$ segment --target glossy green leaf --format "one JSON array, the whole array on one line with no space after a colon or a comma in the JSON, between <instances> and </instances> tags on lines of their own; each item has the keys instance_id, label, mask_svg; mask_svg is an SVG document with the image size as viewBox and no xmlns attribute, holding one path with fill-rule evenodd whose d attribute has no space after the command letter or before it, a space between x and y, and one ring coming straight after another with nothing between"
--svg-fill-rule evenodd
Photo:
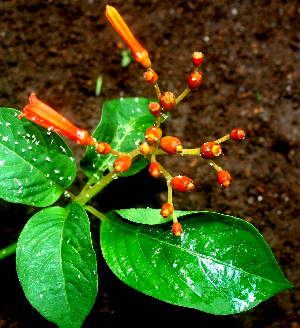
<instances>
[{"instance_id":1,"label":"glossy green leaf","mask_svg":"<svg viewBox=\"0 0 300 328\"><path fill-rule=\"evenodd\" d=\"M46 129L33 123L26 118L18 119L17 115L21 113L13 109L0 108L0 197L8 201L12 202L28 204L38 206L47 206L53 204L73 181L76 173L76 165L73 154L62 138L56 132L50 132Z\"/></svg>"},{"instance_id":2,"label":"glossy green leaf","mask_svg":"<svg viewBox=\"0 0 300 328\"><path fill-rule=\"evenodd\" d=\"M139 142L145 141L144 137L144 133L146 129L154 124L155 119L150 113L148 107L151 100L144 98L122 98L118 100L113 100L105 103L103 107L102 116L100 123L94 132L93 137L102 142L105 142L111 145L112 149L127 153L139 147ZM86 175L90 178L94 178L96 183L103 176L103 172L107 169L112 170L113 164L117 156L111 154L105 155L96 154L94 147L87 147L85 156L81 162L81 166Z\"/></svg>"},{"instance_id":3,"label":"glossy green leaf","mask_svg":"<svg viewBox=\"0 0 300 328\"><path fill-rule=\"evenodd\" d=\"M250 224L245 221L229 216L213 213L205 212L189 215L181 222L183 229L182 235L178 237L172 235L170 223L154 226L136 224L123 220L116 212L110 212L107 216L108 221L101 222L101 246L104 257L112 271L124 282L130 286L148 295L173 304L198 309L205 312L220 315L236 313L250 309L276 293L294 287L285 278L275 260L270 249L258 231Z\"/></svg>"},{"instance_id":4,"label":"glossy green leaf","mask_svg":"<svg viewBox=\"0 0 300 328\"><path fill-rule=\"evenodd\" d=\"M172 216L169 218L164 218L160 215L161 209L141 208L132 208L128 209L125 209L115 210L111 212L115 212L118 214L123 218L136 223L146 224L150 225L163 224L165 223L173 220ZM179 218L186 216L190 214L199 213L198 211L176 211L176 217Z\"/></svg>"},{"instance_id":5,"label":"glossy green leaf","mask_svg":"<svg viewBox=\"0 0 300 328\"><path fill-rule=\"evenodd\" d=\"M50 207L39 212L31 218L25 226L19 238L16 255L18 275L23 289L28 300L45 318L63 328L72 327L80 327L93 305L97 294L97 277L96 258L91 241L89 220L83 208L76 203L71 203L69 210L58 207Z\"/></svg>"}]
</instances>

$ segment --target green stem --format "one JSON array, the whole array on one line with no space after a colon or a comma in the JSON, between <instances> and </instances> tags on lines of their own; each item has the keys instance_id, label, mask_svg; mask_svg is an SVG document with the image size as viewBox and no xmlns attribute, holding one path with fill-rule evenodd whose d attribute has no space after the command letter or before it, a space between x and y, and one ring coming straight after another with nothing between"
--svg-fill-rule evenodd
<instances>
[{"instance_id":1,"label":"green stem","mask_svg":"<svg viewBox=\"0 0 300 328\"><path fill-rule=\"evenodd\" d=\"M176 104L178 104L191 90L188 86L176 100Z\"/></svg>"},{"instance_id":2,"label":"green stem","mask_svg":"<svg viewBox=\"0 0 300 328\"><path fill-rule=\"evenodd\" d=\"M156 84L155 82L154 86L158 99L160 99L161 95L160 89L157 82Z\"/></svg>"},{"instance_id":3,"label":"green stem","mask_svg":"<svg viewBox=\"0 0 300 328\"><path fill-rule=\"evenodd\" d=\"M230 134L228 134L223 137L215 141L214 142L218 144L219 144L230 139Z\"/></svg>"},{"instance_id":4,"label":"green stem","mask_svg":"<svg viewBox=\"0 0 300 328\"><path fill-rule=\"evenodd\" d=\"M17 246L17 242L16 242L12 244L11 244L8 246L0 250L0 260L1 260L15 253L16 251Z\"/></svg>"},{"instance_id":5,"label":"green stem","mask_svg":"<svg viewBox=\"0 0 300 328\"><path fill-rule=\"evenodd\" d=\"M83 193L78 196L77 195L76 202L83 206L88 201L98 193L105 187L115 179L118 178L118 174L116 172L112 171L105 176L98 182Z\"/></svg>"},{"instance_id":6,"label":"green stem","mask_svg":"<svg viewBox=\"0 0 300 328\"><path fill-rule=\"evenodd\" d=\"M89 212L98 218L102 221L105 220L107 221L107 219L105 215L98 211L93 207L88 205L85 205L83 208L87 211Z\"/></svg>"}]
</instances>

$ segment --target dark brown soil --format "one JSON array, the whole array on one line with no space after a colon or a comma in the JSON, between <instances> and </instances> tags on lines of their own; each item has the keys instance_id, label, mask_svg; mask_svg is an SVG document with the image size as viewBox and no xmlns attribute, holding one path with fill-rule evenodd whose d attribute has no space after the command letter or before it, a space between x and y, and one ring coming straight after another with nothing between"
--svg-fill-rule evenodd
<instances>
[{"instance_id":1,"label":"dark brown soil","mask_svg":"<svg viewBox=\"0 0 300 328\"><path fill-rule=\"evenodd\" d=\"M148 49L154 68L158 74L162 91L172 91L178 96L185 87L188 75L193 68L191 58L193 51L201 51L205 54L202 66L203 80L201 87L183 100L164 126L165 133L181 138L185 148L200 147L205 141L212 141L239 127L245 128L247 138L241 142L228 142L223 146L224 154L216 162L231 173L233 185L225 190L218 185L215 171L200 158L169 156L162 159L166 168L174 175L187 175L194 179L197 190L190 195L174 195L176 208L183 210L209 210L233 215L251 222L264 236L287 279L295 285L294 289L280 293L251 310L237 315L215 316L190 309L176 307L143 295L120 282L111 272L102 258L99 246L99 221L92 217L94 245L99 259L99 295L92 311L82 327L111 327L116 324L133 327L145 323L173 325L198 325L202 327L273 327L296 328L300 326L300 243L299 234L300 166L299 145L300 137L299 106L300 92L300 6L298 0L186 1L129 0L125 1L69 0L2 0L0 4L0 68L0 106L22 110L31 92L35 92L38 98L55 108L79 126L92 132L99 122L103 103L114 98L140 96L155 98L155 92L142 78L143 69L135 60L126 68L121 68L121 51L127 47L107 21L104 13L106 4L115 5L139 41ZM166 187L161 179L152 179L146 171L135 177L117 180L91 202L100 210L138 206L159 208L166 200ZM0 327L31 327L33 323L37 326L55 327L40 316L26 300L15 273L15 260L13 256L0 262ZM21 205L9 204L1 201L0 249L16 240L24 224L37 209ZM79 169L79 176L71 190L77 193L86 179ZM95 97L96 79L103 74L103 86L100 97ZM79 161L85 149L69 143Z\"/></svg>"}]
</instances>

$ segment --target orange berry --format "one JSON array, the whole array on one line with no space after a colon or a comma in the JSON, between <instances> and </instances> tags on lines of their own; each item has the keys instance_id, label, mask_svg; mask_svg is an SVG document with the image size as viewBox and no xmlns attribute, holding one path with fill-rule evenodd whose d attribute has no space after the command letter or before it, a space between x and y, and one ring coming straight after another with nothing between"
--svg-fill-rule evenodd
<instances>
[{"instance_id":1,"label":"orange berry","mask_svg":"<svg viewBox=\"0 0 300 328\"><path fill-rule=\"evenodd\" d=\"M175 95L171 92L166 92L162 94L159 100L159 102L161 106L164 110L164 111L168 112L173 110L174 109L176 104L176 100Z\"/></svg>"},{"instance_id":2,"label":"orange berry","mask_svg":"<svg viewBox=\"0 0 300 328\"><path fill-rule=\"evenodd\" d=\"M131 158L129 156L123 155L116 159L113 165L113 168L116 173L123 173L128 171L131 166Z\"/></svg>"},{"instance_id":3,"label":"orange berry","mask_svg":"<svg viewBox=\"0 0 300 328\"><path fill-rule=\"evenodd\" d=\"M108 144L104 142L98 142L96 146L96 151L101 154L106 155L110 153L111 151L111 146Z\"/></svg>"},{"instance_id":4,"label":"orange berry","mask_svg":"<svg viewBox=\"0 0 300 328\"><path fill-rule=\"evenodd\" d=\"M177 177L173 177L171 181L171 186L174 190L185 193L193 190L195 186L193 182L189 177L183 176L175 176Z\"/></svg>"},{"instance_id":5,"label":"orange berry","mask_svg":"<svg viewBox=\"0 0 300 328\"><path fill-rule=\"evenodd\" d=\"M181 141L178 138L170 136L164 136L160 141L160 147L161 149L169 154L171 154L180 153L182 150L183 149Z\"/></svg>"},{"instance_id":6,"label":"orange berry","mask_svg":"<svg viewBox=\"0 0 300 328\"><path fill-rule=\"evenodd\" d=\"M218 181L222 187L226 187L225 188L230 186L231 184L231 178L230 174L226 171L225 170L221 170L220 172L219 170L217 177Z\"/></svg>"},{"instance_id":7,"label":"orange berry","mask_svg":"<svg viewBox=\"0 0 300 328\"><path fill-rule=\"evenodd\" d=\"M208 159L213 158L220 155L222 152L220 145L214 142L207 142L202 145L200 149L200 153L203 158Z\"/></svg>"},{"instance_id":8,"label":"orange berry","mask_svg":"<svg viewBox=\"0 0 300 328\"><path fill-rule=\"evenodd\" d=\"M237 141L237 140L244 139L245 139L245 134L244 130L240 129L235 129L233 130L232 130L230 134L230 138Z\"/></svg>"},{"instance_id":9,"label":"orange berry","mask_svg":"<svg viewBox=\"0 0 300 328\"><path fill-rule=\"evenodd\" d=\"M169 203L166 203L162 206L160 214L165 218L167 218L171 216L174 210L174 209L173 205Z\"/></svg>"},{"instance_id":10,"label":"orange berry","mask_svg":"<svg viewBox=\"0 0 300 328\"><path fill-rule=\"evenodd\" d=\"M149 169L150 174L152 177L156 177L161 173L159 165L157 162L154 162L150 164Z\"/></svg>"},{"instance_id":11,"label":"orange berry","mask_svg":"<svg viewBox=\"0 0 300 328\"><path fill-rule=\"evenodd\" d=\"M182 231L183 231L181 226L179 222L174 222L172 227L172 231L175 236L179 237L182 233Z\"/></svg>"},{"instance_id":12,"label":"orange berry","mask_svg":"<svg viewBox=\"0 0 300 328\"><path fill-rule=\"evenodd\" d=\"M162 136L162 130L160 128L156 127L151 127L147 129L145 133L145 138L147 143L150 144L150 145L160 141L160 140Z\"/></svg>"},{"instance_id":13,"label":"orange berry","mask_svg":"<svg viewBox=\"0 0 300 328\"><path fill-rule=\"evenodd\" d=\"M195 89L199 87L201 83L202 79L202 74L199 72L194 71L194 72L191 73L188 79L188 85L190 89Z\"/></svg>"}]
</instances>

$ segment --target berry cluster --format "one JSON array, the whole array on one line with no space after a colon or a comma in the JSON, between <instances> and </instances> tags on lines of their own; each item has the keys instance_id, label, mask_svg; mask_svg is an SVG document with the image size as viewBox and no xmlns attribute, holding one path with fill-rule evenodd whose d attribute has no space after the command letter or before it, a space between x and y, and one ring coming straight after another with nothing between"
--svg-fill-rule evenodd
<instances>
[{"instance_id":1,"label":"berry cluster","mask_svg":"<svg viewBox=\"0 0 300 328\"><path fill-rule=\"evenodd\" d=\"M116 173L123 173L129 170L132 162L132 158L138 155L143 155L149 162L149 172L151 176L156 177L161 174L165 177L168 189L168 202L163 205L161 209L161 215L165 218L173 217L173 235L180 236L182 232L182 228L176 217L172 201L172 192L173 190L185 193L192 191L195 187L193 181L188 177L179 175L174 177L157 161L157 155L168 154L199 155L217 170L217 179L222 187L228 187L231 183L231 177L229 173L214 163L212 159L222 154L221 143L229 139L238 140L246 138L243 129L235 129L229 134L213 142L207 142L203 144L201 148L193 149L184 149L181 142L178 138L171 136L164 136L160 128L160 124L167 115L174 110L179 102L190 92L200 86L202 79L202 75L199 68L203 60L203 54L200 52L195 52L192 57L194 69L189 76L187 82L187 87L177 99L174 94L169 91L161 93L158 83L158 75L151 67L151 62L148 56L148 52L138 43L129 30L126 24L118 13L114 7L107 6L106 11L106 15L114 27L127 43L134 55L135 59L141 63L147 70L144 74L145 80L154 86L158 98L158 102L150 102L149 107L149 111L155 118L154 126L148 128L145 133L145 142L141 143L138 149L128 154L121 154L111 149L109 145L101 142L96 145L96 151L104 155L110 152L119 156L114 163L113 168Z\"/></svg>"}]
</instances>

